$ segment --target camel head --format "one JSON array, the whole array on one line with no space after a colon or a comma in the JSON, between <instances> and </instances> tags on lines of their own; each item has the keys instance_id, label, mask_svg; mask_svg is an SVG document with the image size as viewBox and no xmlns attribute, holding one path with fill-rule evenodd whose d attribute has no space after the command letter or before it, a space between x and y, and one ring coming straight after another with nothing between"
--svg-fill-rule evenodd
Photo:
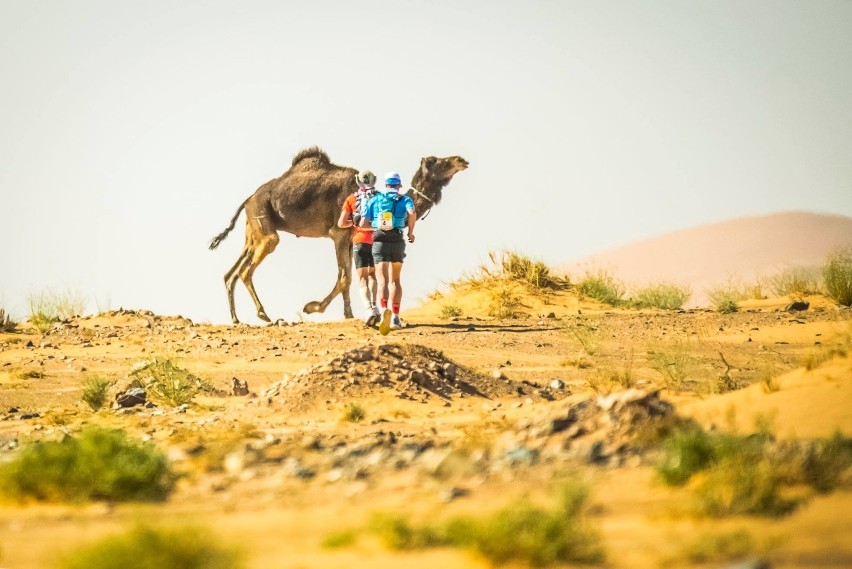
<instances>
[{"instance_id":1,"label":"camel head","mask_svg":"<svg viewBox=\"0 0 852 569\"><path fill-rule=\"evenodd\" d=\"M420 167L413 177L411 183L412 187L418 191L410 193L419 216L441 201L443 188L449 183L455 174L468 168L469 162L460 156L454 156L443 158L433 156L422 158Z\"/></svg>"}]
</instances>

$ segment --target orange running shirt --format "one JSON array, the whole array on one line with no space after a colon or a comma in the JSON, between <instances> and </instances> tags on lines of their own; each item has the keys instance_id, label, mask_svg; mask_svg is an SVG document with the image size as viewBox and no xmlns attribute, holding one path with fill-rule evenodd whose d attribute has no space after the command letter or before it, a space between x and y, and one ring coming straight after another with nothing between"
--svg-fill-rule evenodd
<instances>
[{"instance_id":1,"label":"orange running shirt","mask_svg":"<svg viewBox=\"0 0 852 569\"><path fill-rule=\"evenodd\" d=\"M360 243L373 244L373 228L371 227L364 228L358 227L354 227L353 239L353 243ZM355 194L350 194L345 201L342 209L351 217L355 211L356 205L356 198Z\"/></svg>"}]
</instances>

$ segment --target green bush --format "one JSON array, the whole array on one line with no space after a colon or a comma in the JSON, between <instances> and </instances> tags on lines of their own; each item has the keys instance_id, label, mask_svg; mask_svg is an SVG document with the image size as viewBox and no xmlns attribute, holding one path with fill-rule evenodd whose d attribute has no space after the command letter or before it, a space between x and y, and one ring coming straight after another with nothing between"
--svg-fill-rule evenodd
<instances>
[{"instance_id":1,"label":"green bush","mask_svg":"<svg viewBox=\"0 0 852 569\"><path fill-rule=\"evenodd\" d=\"M689 287L663 282L664 283L653 284L639 290L635 293L632 299L636 307L641 308L654 308L664 310L676 310L681 309L691 295L691 291Z\"/></svg>"},{"instance_id":2,"label":"green bush","mask_svg":"<svg viewBox=\"0 0 852 569\"><path fill-rule=\"evenodd\" d=\"M347 405L343 415L343 420L347 422L358 422L363 421L366 417L366 412L362 406L355 402L351 402L347 404Z\"/></svg>"},{"instance_id":3,"label":"green bush","mask_svg":"<svg viewBox=\"0 0 852 569\"><path fill-rule=\"evenodd\" d=\"M216 538L197 528L188 527L173 529L156 528L140 526L124 534L106 538L92 545L83 547L72 553L58 565L60 569L161 569L165 568L196 569L238 569L244 566L242 553L235 548L224 546Z\"/></svg>"},{"instance_id":4,"label":"green bush","mask_svg":"<svg viewBox=\"0 0 852 569\"><path fill-rule=\"evenodd\" d=\"M396 549L411 549L452 546L473 549L494 565L518 562L534 567L546 567L554 564L575 563L597 563L605 558L599 534L590 527L585 515L587 488L581 485L567 485L561 489L554 508L538 507L524 498L490 515L479 517L457 517L437 526L416 526L399 516L379 516L374 519L371 530L378 535L387 546Z\"/></svg>"},{"instance_id":5,"label":"green bush","mask_svg":"<svg viewBox=\"0 0 852 569\"><path fill-rule=\"evenodd\" d=\"M807 486L819 492L826 492L848 482L849 471L852 466L852 440L838 434L830 439L807 442L775 443L770 435L762 434L743 436L725 433L709 433L695 428L686 430L677 430L664 442L662 455L656 470L664 482L671 485L683 485L700 472L704 473L695 488L700 510L707 515L720 516L747 514L776 516L787 513L796 507L800 500L788 498L788 489Z\"/></svg>"},{"instance_id":6,"label":"green bush","mask_svg":"<svg viewBox=\"0 0 852 569\"><path fill-rule=\"evenodd\" d=\"M123 431L89 427L76 436L68 436L62 441L36 442L23 447L11 461L0 464L0 491L9 497L22 500L29 498L42 501L77 502L88 500L131 501L163 501L173 489L175 480L165 456L152 446L129 440Z\"/></svg>"},{"instance_id":7,"label":"green bush","mask_svg":"<svg viewBox=\"0 0 852 569\"><path fill-rule=\"evenodd\" d=\"M440 318L445 319L457 318L462 316L463 312L459 306L451 304L444 304L441 309Z\"/></svg>"},{"instance_id":8,"label":"green bush","mask_svg":"<svg viewBox=\"0 0 852 569\"><path fill-rule=\"evenodd\" d=\"M722 563L746 557L754 551L756 546L750 533L744 529L742 529L719 533L705 533L700 535L693 541L684 546L683 557L692 563L704 564L713 563Z\"/></svg>"},{"instance_id":9,"label":"green bush","mask_svg":"<svg viewBox=\"0 0 852 569\"><path fill-rule=\"evenodd\" d=\"M810 295L816 294L820 292L820 282L821 278L819 269L803 267L792 267L783 270L768 279L770 288L775 296L783 296L787 295L799 298Z\"/></svg>"},{"instance_id":10,"label":"green bush","mask_svg":"<svg viewBox=\"0 0 852 569\"><path fill-rule=\"evenodd\" d=\"M622 301L625 292L624 285L613 276L604 270L599 270L595 273L587 272L577 285L577 291L580 296L594 299L605 304L612 306L618 306Z\"/></svg>"},{"instance_id":11,"label":"green bush","mask_svg":"<svg viewBox=\"0 0 852 569\"><path fill-rule=\"evenodd\" d=\"M836 251L829 256L823 268L823 279L828 295L838 303L844 306L852 306L852 247L847 247Z\"/></svg>"},{"instance_id":12,"label":"green bush","mask_svg":"<svg viewBox=\"0 0 852 569\"><path fill-rule=\"evenodd\" d=\"M713 442L710 437L704 430L697 429L677 430L664 442L663 451L663 457L657 468L658 473L667 484L678 486L685 484L694 474L707 468L717 458Z\"/></svg>"},{"instance_id":13,"label":"green bush","mask_svg":"<svg viewBox=\"0 0 852 569\"><path fill-rule=\"evenodd\" d=\"M205 382L185 369L181 367L170 358L161 356L156 356L151 359L135 367L128 376L139 381L144 387L147 394L153 399L170 405L177 406L190 403L199 392L208 387Z\"/></svg>"},{"instance_id":14,"label":"green bush","mask_svg":"<svg viewBox=\"0 0 852 569\"><path fill-rule=\"evenodd\" d=\"M110 382L99 377L95 376L90 376L85 379L83 383L83 392L81 398L93 411L97 411L102 408L106 401L107 395L107 391L110 385Z\"/></svg>"},{"instance_id":15,"label":"green bush","mask_svg":"<svg viewBox=\"0 0 852 569\"><path fill-rule=\"evenodd\" d=\"M739 303L747 298L743 291L730 285L712 288L706 291L707 295L712 307L718 312L725 314L737 312L739 309Z\"/></svg>"},{"instance_id":16,"label":"green bush","mask_svg":"<svg viewBox=\"0 0 852 569\"><path fill-rule=\"evenodd\" d=\"M51 329L55 323L83 314L86 307L86 300L79 292L72 290L61 292L49 290L43 290L38 292L34 292L29 295L28 301L30 313L29 321L39 332L44 333Z\"/></svg>"}]
</instances>

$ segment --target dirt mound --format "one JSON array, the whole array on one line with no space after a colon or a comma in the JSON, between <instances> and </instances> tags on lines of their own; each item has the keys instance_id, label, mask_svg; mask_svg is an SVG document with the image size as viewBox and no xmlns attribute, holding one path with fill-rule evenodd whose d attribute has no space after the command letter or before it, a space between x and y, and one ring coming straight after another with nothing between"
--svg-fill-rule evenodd
<instances>
[{"instance_id":1,"label":"dirt mound","mask_svg":"<svg viewBox=\"0 0 852 569\"><path fill-rule=\"evenodd\" d=\"M510 383L502 379L487 377L450 360L441 352L421 345L389 343L362 347L345 351L322 363L302 370L293 377L286 376L283 380L274 384L262 394L264 398L283 405L297 413L336 403L342 399L355 400L387 395L389 391L401 399L448 405L456 398L475 397L488 399L517 396L517 391Z\"/></svg>"},{"instance_id":2,"label":"dirt mound","mask_svg":"<svg viewBox=\"0 0 852 569\"><path fill-rule=\"evenodd\" d=\"M598 464L620 465L628 458L635 457L639 460L651 448L671 429L689 422L677 415L673 404L660 398L659 391L648 392L640 389L630 389L603 397L594 397L556 404L544 415L520 421L515 430L508 433L502 442L503 452L508 456L565 460L580 459L586 462Z\"/></svg>"}]
</instances>

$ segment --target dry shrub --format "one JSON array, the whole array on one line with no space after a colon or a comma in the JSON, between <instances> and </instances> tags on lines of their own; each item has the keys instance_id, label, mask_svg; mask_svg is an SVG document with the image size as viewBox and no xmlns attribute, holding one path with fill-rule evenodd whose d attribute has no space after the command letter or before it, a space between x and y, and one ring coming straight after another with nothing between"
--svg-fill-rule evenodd
<instances>
[{"instance_id":1,"label":"dry shrub","mask_svg":"<svg viewBox=\"0 0 852 569\"><path fill-rule=\"evenodd\" d=\"M830 254L824 266L822 271L825 287L830 297L843 306L852 306L852 245L838 250Z\"/></svg>"}]
</instances>

